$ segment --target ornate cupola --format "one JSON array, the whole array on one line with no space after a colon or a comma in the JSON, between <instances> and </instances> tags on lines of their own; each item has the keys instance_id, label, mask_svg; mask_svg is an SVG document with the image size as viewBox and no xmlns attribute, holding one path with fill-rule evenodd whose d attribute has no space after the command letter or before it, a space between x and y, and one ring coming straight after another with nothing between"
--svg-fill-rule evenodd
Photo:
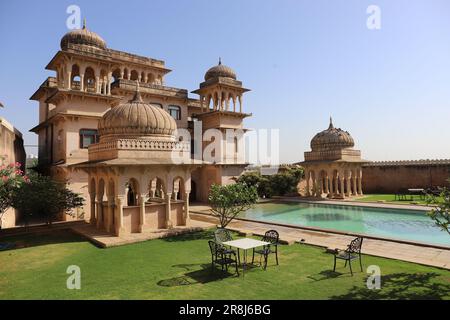
<instances>
[{"instance_id":1,"label":"ornate cupola","mask_svg":"<svg viewBox=\"0 0 450 320\"><path fill-rule=\"evenodd\" d=\"M63 36L61 40L60 45L62 50L67 50L70 45L78 45L95 49L105 50L107 47L106 42L98 34L87 29L86 25L86 21L84 19L82 29L75 29L70 31Z\"/></svg>"},{"instance_id":2,"label":"ornate cupola","mask_svg":"<svg viewBox=\"0 0 450 320\"><path fill-rule=\"evenodd\" d=\"M145 138L157 136L172 139L177 127L175 120L164 110L147 103L143 102L139 90L139 84L137 81L137 88L133 99L127 102L114 107L105 113L99 123L98 127L100 139L122 136Z\"/></svg>"},{"instance_id":3,"label":"ornate cupola","mask_svg":"<svg viewBox=\"0 0 450 320\"><path fill-rule=\"evenodd\" d=\"M354 145L354 140L348 131L343 130L340 128L335 128L330 116L330 123L328 128L316 134L312 139L310 143L311 148L311 152L305 152L305 161L337 160L356 160L361 159L361 154L359 150L353 149Z\"/></svg>"},{"instance_id":4,"label":"ornate cupola","mask_svg":"<svg viewBox=\"0 0 450 320\"><path fill-rule=\"evenodd\" d=\"M118 105L112 108L105 113L99 122L98 129L100 143L89 145L89 161L107 160L114 159L127 161L140 159L144 159L153 163L170 163L177 157L176 161L190 158L189 143L177 141L175 135L177 128L175 120L164 110L153 106L143 101L139 91L139 84L136 80L136 91L133 98L127 102Z\"/></svg>"},{"instance_id":5,"label":"ornate cupola","mask_svg":"<svg viewBox=\"0 0 450 320\"><path fill-rule=\"evenodd\" d=\"M330 116L330 123L328 129L327 129L316 134L313 138L310 143L312 151L316 151L339 150L354 147L354 141L352 137L348 132L343 130L339 128L335 128L332 121L332 119Z\"/></svg>"},{"instance_id":6,"label":"ornate cupola","mask_svg":"<svg viewBox=\"0 0 450 320\"><path fill-rule=\"evenodd\" d=\"M220 58L218 64L208 69L204 76L205 81L200 84L200 88L191 92L199 95L200 104L202 112L219 111L223 111L239 113L243 113L243 93L250 91L242 86L242 82L237 80L236 72L231 68L223 64Z\"/></svg>"},{"instance_id":7,"label":"ornate cupola","mask_svg":"<svg viewBox=\"0 0 450 320\"><path fill-rule=\"evenodd\" d=\"M221 77L226 78L230 78L234 80L236 80L236 74L234 70L227 66L223 65L220 58L217 66L212 67L206 72L204 77L205 81L216 78Z\"/></svg>"}]
</instances>

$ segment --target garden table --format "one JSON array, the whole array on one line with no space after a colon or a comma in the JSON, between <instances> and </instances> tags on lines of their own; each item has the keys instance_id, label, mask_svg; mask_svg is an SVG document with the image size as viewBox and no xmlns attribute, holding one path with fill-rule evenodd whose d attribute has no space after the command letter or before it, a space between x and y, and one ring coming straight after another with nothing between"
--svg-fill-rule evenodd
<instances>
[{"instance_id":1,"label":"garden table","mask_svg":"<svg viewBox=\"0 0 450 320\"><path fill-rule=\"evenodd\" d=\"M257 240L250 238L244 238L240 239L223 242L221 244L236 248L238 249L238 255L241 248L244 252L243 274L243 279L245 275L245 270L247 263L247 250L250 249L263 246L268 245L271 243L269 242Z\"/></svg>"}]
</instances>

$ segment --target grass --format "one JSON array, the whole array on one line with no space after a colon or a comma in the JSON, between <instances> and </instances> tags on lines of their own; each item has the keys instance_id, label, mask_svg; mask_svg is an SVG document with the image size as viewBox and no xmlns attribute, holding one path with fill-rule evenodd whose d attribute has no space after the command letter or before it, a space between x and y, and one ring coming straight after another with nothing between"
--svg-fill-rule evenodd
<instances>
[{"instance_id":1,"label":"grass","mask_svg":"<svg viewBox=\"0 0 450 320\"><path fill-rule=\"evenodd\" d=\"M321 248L299 244L280 246L280 266L275 265L271 258L266 272L257 267L248 270L244 279L217 270L213 273L210 266L210 257L207 240L212 238L212 230L164 239L153 240L134 244L106 249L100 249L69 231L60 230L51 233L3 238L2 242L15 242L18 248L0 252L0 299L450 299L450 271L400 261L368 256L363 257L363 266L378 265L382 273L382 286L380 290L369 290L366 286L367 273L358 271L352 278L341 262L336 272L332 272L333 257ZM69 265L78 265L81 269L81 290L70 290L66 288L66 270Z\"/></svg>"},{"instance_id":2,"label":"grass","mask_svg":"<svg viewBox=\"0 0 450 320\"><path fill-rule=\"evenodd\" d=\"M406 205L416 204L427 205L427 203L425 199L420 199L420 196L416 195L414 195L412 199L408 195L407 198L409 200L396 200L395 198L395 194L367 194L360 198L359 197L353 200L355 201L370 202L378 202L382 201L387 203L400 204L408 204Z\"/></svg>"}]
</instances>

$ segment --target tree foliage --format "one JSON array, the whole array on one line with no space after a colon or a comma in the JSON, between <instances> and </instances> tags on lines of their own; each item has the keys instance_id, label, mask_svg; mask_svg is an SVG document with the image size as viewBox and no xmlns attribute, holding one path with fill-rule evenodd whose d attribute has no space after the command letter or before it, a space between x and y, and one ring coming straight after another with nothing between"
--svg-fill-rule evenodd
<instances>
[{"instance_id":1,"label":"tree foliage","mask_svg":"<svg viewBox=\"0 0 450 320\"><path fill-rule=\"evenodd\" d=\"M257 187L258 195L262 197L281 196L292 193L297 193L297 186L299 182L303 176L303 169L299 167L294 168L289 168L279 173L272 175L262 175L258 172L254 171L246 173L240 176L237 181L240 182L245 183L248 185Z\"/></svg>"},{"instance_id":2,"label":"tree foliage","mask_svg":"<svg viewBox=\"0 0 450 320\"><path fill-rule=\"evenodd\" d=\"M435 222L437 226L439 226L442 230L447 232L450 236L450 190L444 187L441 192L440 197L430 196L428 202L430 204L434 204L437 206L431 210L428 214Z\"/></svg>"},{"instance_id":3,"label":"tree foliage","mask_svg":"<svg viewBox=\"0 0 450 320\"><path fill-rule=\"evenodd\" d=\"M72 210L77 207L81 207L85 200L79 195L68 189L65 184L56 182L49 177L38 174L32 174L30 177L30 183L23 184L13 192L12 202L12 206L21 212L25 219L33 217L38 217L42 218L49 224L62 212L73 215Z\"/></svg>"},{"instance_id":4,"label":"tree foliage","mask_svg":"<svg viewBox=\"0 0 450 320\"><path fill-rule=\"evenodd\" d=\"M211 207L211 211L213 215L219 218L220 226L224 228L241 212L246 210L256 203L258 196L256 186L250 186L246 184L238 182L238 183L227 185L212 185L208 196L208 200Z\"/></svg>"},{"instance_id":5,"label":"tree foliage","mask_svg":"<svg viewBox=\"0 0 450 320\"><path fill-rule=\"evenodd\" d=\"M18 188L24 183L28 183L29 179L20 168L21 168L21 164L17 162L15 163L6 164L4 158L0 156L0 223L3 215L6 211L12 204L12 200L14 191Z\"/></svg>"}]
</instances>

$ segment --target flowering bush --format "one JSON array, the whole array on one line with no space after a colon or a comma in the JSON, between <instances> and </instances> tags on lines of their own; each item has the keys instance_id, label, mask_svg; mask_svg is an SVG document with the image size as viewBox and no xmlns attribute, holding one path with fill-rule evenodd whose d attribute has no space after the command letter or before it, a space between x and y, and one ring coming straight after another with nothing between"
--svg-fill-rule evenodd
<instances>
[{"instance_id":1,"label":"flowering bush","mask_svg":"<svg viewBox=\"0 0 450 320\"><path fill-rule=\"evenodd\" d=\"M23 183L29 183L29 179L20 168L21 168L21 164L17 162L15 163L5 164L5 157L0 157L0 228L1 226L1 219L6 210L11 206L12 202L13 192Z\"/></svg>"}]
</instances>

